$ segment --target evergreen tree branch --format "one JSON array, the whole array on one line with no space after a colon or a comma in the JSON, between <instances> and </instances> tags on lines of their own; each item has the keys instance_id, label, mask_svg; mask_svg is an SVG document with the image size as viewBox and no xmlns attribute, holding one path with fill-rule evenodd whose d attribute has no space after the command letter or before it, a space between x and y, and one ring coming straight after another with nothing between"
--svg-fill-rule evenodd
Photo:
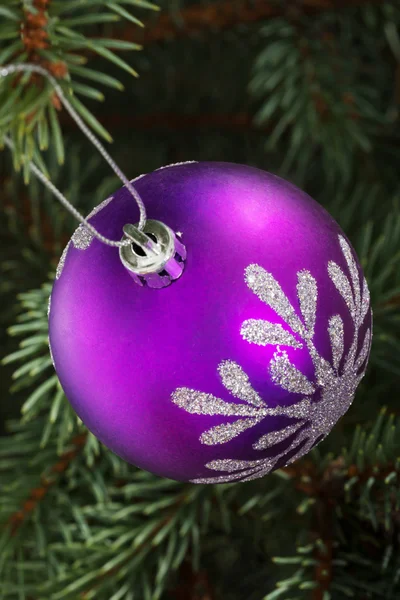
<instances>
[{"instance_id":1,"label":"evergreen tree branch","mask_svg":"<svg viewBox=\"0 0 400 600\"><path fill-rule=\"evenodd\" d=\"M89 37L81 33L81 27L91 28L100 24L122 20L134 21L136 26L140 23L122 5L125 0L117 0L113 2L67 3L54 0L34 0L17 5L9 0L10 7L2 10L6 20L5 26L0 31L0 65L27 62L45 69L56 78L64 94L87 124L100 136L110 142L111 136L77 97L82 96L101 101L105 98L103 93L91 84L83 83L79 78L122 89L122 84L115 78L86 67L87 58L79 53L89 51L136 77L136 71L113 51L140 50L139 44L124 40ZM29 161L40 160L40 151L46 150L50 144L54 145L59 163L64 163L64 148L58 115L61 109L60 100L48 81L37 75L19 73L5 77L0 82L0 146L5 135L10 137L14 147L12 154L15 170L24 169L25 182L29 180ZM139 0L132 0L133 5L149 8L158 8L149 3Z\"/></svg>"},{"instance_id":2,"label":"evergreen tree branch","mask_svg":"<svg viewBox=\"0 0 400 600\"><path fill-rule=\"evenodd\" d=\"M305 496L298 508L299 514L309 514L310 532L308 538L309 545L304 553L300 549L297 558L275 558L277 564L302 566L296 578L280 582L277 588L288 589L295 584L300 584L300 589L312 591L312 600L324 600L340 588L339 573L341 562L340 556L346 551L350 554L343 539L337 533L342 528L341 521L356 519L376 530L392 527L399 512L399 487L400 461L397 457L399 446L397 435L400 423L394 416L386 417L386 410L382 409L373 427L368 429L358 426L349 449L336 459L329 455L322 458L318 449L314 451L311 459L307 458L287 467L283 471L299 492ZM266 598L272 600L276 592L272 592ZM306 553L310 558L304 560L300 555ZM383 588L388 583L382 581Z\"/></svg>"},{"instance_id":3,"label":"evergreen tree branch","mask_svg":"<svg viewBox=\"0 0 400 600\"><path fill-rule=\"evenodd\" d=\"M120 570L132 561L136 556L150 547L153 541L164 528L168 527L172 520L176 518L180 512L181 507L187 503L188 499L188 491L186 490L182 493L177 495L177 496L166 512L165 516L154 526L140 544L136 545L130 554L121 562L116 566L102 572L100 576L96 581L95 584L81 594L80 598L85 599L92 597L98 587L101 586L103 579L115 576L118 572Z\"/></svg>"},{"instance_id":4,"label":"evergreen tree branch","mask_svg":"<svg viewBox=\"0 0 400 600\"><path fill-rule=\"evenodd\" d=\"M284 171L304 171L316 151L322 154L323 166L328 174L328 181L349 180L352 172L352 159L357 154L371 155L373 148L373 139L379 132L388 128L391 120L390 112L374 108L373 101L384 106L384 97L376 99L376 89L383 89L383 81L392 71L388 64L386 73L380 69L369 68L372 58L369 32L360 37L357 28L351 29L353 22L349 14L345 17L334 14L324 14L318 19L304 19L297 21L279 19L264 25L261 29L261 34L267 41L265 48L256 59L249 88L251 94L260 103L255 119L260 124L273 123L273 131L266 142L267 149L272 150L282 138L290 145L284 164ZM357 38L359 49L350 62L347 57ZM387 46L384 42L374 47L374 59L377 53L384 53Z\"/></svg>"},{"instance_id":5,"label":"evergreen tree branch","mask_svg":"<svg viewBox=\"0 0 400 600\"><path fill-rule=\"evenodd\" d=\"M38 503L46 496L50 487L56 483L57 479L57 475L63 474L86 442L87 435L85 432L76 436L71 439L70 448L63 453L54 465L50 466L50 470L46 469L46 474L43 474L40 479L40 485L31 490L26 500L22 505L20 509L13 513L8 519L6 526L10 527L10 534L14 536L22 523L28 519L32 513L37 507Z\"/></svg>"}]
</instances>

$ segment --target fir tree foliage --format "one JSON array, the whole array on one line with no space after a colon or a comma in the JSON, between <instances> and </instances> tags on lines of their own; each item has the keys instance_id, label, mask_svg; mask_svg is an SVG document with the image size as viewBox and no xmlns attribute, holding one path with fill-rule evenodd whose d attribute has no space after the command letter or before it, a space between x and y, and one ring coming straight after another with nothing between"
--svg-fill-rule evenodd
<instances>
[{"instance_id":1,"label":"fir tree foliage","mask_svg":"<svg viewBox=\"0 0 400 600\"><path fill-rule=\"evenodd\" d=\"M133 76L137 76L137 72L119 53L127 51L140 50L140 45L130 41L85 34L88 27L91 32L100 25L125 20L142 28L143 24L132 12L137 8L157 9L157 6L145 0L116 0L112 2L93 0L52 1L44 0L6 0L5 5L0 8L0 16L5 20L0 37L0 64L30 62L44 67L58 80L63 91L78 113L97 135L111 143L111 136L80 98L104 101L104 86L124 90L119 78L86 67L88 52L97 55ZM58 114L61 104L51 85L34 74L24 74L16 73L0 83L0 142L4 135L9 134L15 149L13 153L14 166L17 170L25 164L25 180L29 177L28 161L33 158L40 161L40 151L47 150L51 139L60 165L64 162L65 152Z\"/></svg>"},{"instance_id":2,"label":"fir tree foliage","mask_svg":"<svg viewBox=\"0 0 400 600\"><path fill-rule=\"evenodd\" d=\"M313 195L340 223L360 257L370 287L374 314L374 337L369 369L351 409L320 446L298 462L252 483L211 486L185 484L163 479L128 465L100 444L75 415L63 393L51 363L48 346L47 306L57 260L77 224L29 172L31 158L85 215L120 185L69 121L49 83L33 75L14 75L0 81L0 140L11 136L15 150L0 152L0 210L1 258L0 267L1 413L11 415L0 443L0 598L6 600L94 599L99 600L397 600L400 596L400 465L398 397L400 374L400 214L399 162L400 8L397 2L306 0L293 2L163 0L158 7L144 0L5 0L0 7L0 65L29 61L46 67L96 135L113 143L110 153L130 177L170 162L192 159L235 161L255 165L286 177Z\"/></svg>"}]
</instances>

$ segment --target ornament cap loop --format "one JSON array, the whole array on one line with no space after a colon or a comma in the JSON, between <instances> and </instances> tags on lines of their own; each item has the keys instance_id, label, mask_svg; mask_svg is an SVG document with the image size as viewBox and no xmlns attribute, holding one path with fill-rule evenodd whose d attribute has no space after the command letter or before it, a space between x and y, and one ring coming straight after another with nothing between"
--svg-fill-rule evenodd
<instances>
[{"instance_id":1,"label":"ornament cap loop","mask_svg":"<svg viewBox=\"0 0 400 600\"><path fill-rule=\"evenodd\" d=\"M159 243L154 241L150 237L140 230L135 226L131 224L126 224L123 229L125 235L124 239L129 238L134 245L138 246L143 249L146 253L152 254L157 256L161 254L162 250Z\"/></svg>"},{"instance_id":2,"label":"ornament cap loop","mask_svg":"<svg viewBox=\"0 0 400 600\"><path fill-rule=\"evenodd\" d=\"M186 248L177 238L174 232L164 224L155 220L147 220L144 228L141 232L136 225L126 224L123 229L124 233L123 241L129 239L132 243L125 246L121 246L119 252L121 261L135 282L140 285L158 289L169 286L172 282L180 277L184 269L184 262L186 258Z\"/></svg>"}]
</instances>

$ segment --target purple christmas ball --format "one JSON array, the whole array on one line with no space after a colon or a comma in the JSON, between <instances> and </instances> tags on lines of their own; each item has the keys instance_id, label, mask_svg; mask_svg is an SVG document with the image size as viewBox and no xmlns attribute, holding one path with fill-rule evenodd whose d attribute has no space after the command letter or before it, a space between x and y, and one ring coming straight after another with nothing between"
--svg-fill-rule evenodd
<instances>
[{"instance_id":1,"label":"purple christmas ball","mask_svg":"<svg viewBox=\"0 0 400 600\"><path fill-rule=\"evenodd\" d=\"M178 480L199 483L214 483L256 479L299 458L324 438L349 407L366 368L371 342L371 312L368 288L357 257L338 225L320 205L293 185L273 175L254 168L226 163L191 162L165 167L133 181L147 208L149 218L166 223L178 236L188 251L184 271L179 279L163 290L137 285L120 259L118 249L104 245L80 224L60 259L51 298L49 318L50 344L55 368L68 400L89 430L106 446L127 461L156 474ZM124 225L138 222L138 210L130 193L124 187L93 210L89 221L106 237L120 241Z\"/></svg>"}]
</instances>

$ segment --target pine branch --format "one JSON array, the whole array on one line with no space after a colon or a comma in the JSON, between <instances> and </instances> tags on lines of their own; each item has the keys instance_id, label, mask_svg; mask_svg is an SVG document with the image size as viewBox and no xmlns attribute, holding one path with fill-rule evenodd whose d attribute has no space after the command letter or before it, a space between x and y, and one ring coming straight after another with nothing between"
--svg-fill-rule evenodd
<instances>
[{"instance_id":1,"label":"pine branch","mask_svg":"<svg viewBox=\"0 0 400 600\"><path fill-rule=\"evenodd\" d=\"M122 33L118 32L118 37L127 40L135 40L144 45L171 40L209 31L215 32L233 28L240 25L253 23L281 16L286 17L297 17L301 15L312 15L330 11L340 10L372 4L380 5L383 0L302 0L301 2L275 3L270 0L241 0L237 2L227 0L209 4L197 4L183 8L179 13L167 14L162 14L154 21L147 23L144 31L139 32L130 25L126 26Z\"/></svg>"},{"instance_id":2,"label":"pine branch","mask_svg":"<svg viewBox=\"0 0 400 600\"><path fill-rule=\"evenodd\" d=\"M51 61L44 59L38 51L48 49L50 45L48 30L48 15L47 10L50 0L34 0L32 6L32 10L25 9L23 15L23 19L21 23L22 54L25 54L29 63L41 66L47 70L57 79L63 79L67 74L67 67L64 62L55 60ZM51 97L51 102L57 110L61 110L61 103L54 91ZM37 75L33 74L31 80L32 84L42 87L43 83ZM22 76L16 77L16 83L21 80Z\"/></svg>"},{"instance_id":3,"label":"pine branch","mask_svg":"<svg viewBox=\"0 0 400 600\"><path fill-rule=\"evenodd\" d=\"M181 507L187 503L188 499L188 492L186 489L184 492L178 495L168 510L166 514L151 530L148 536L146 536L140 544L135 546L131 553L122 561L118 563L118 565L102 572L100 576L96 581L95 584L85 591L81 593L80 597L83 600L89 597L92 597L98 587L101 586L103 579L115 576L118 572L128 564L139 554L147 548L151 547L153 541L164 528L168 527L171 521L179 514Z\"/></svg>"},{"instance_id":4,"label":"pine branch","mask_svg":"<svg viewBox=\"0 0 400 600\"><path fill-rule=\"evenodd\" d=\"M57 477L64 473L70 464L76 457L86 442L87 436L86 432L72 438L70 445L71 447L62 454L57 462L48 469L46 469L46 474L43 474L40 479L40 486L33 488L29 494L26 501L22 504L21 508L11 515L5 527L9 526L11 535L14 536L22 523L28 519L36 508L39 502L45 497L49 490L49 488L57 482Z\"/></svg>"},{"instance_id":5,"label":"pine branch","mask_svg":"<svg viewBox=\"0 0 400 600\"><path fill-rule=\"evenodd\" d=\"M124 86L116 78L86 67L87 58L80 53L89 51L136 77L136 71L114 51L140 50L140 46L132 41L89 37L81 33L81 27L91 27L124 19L141 26L140 21L123 7L124 0L115 0L111 2L67 2L56 0L33 0L0 10L0 15L5 18L4 28L0 32L0 64L29 63L43 68L56 78L63 93L81 117L98 136L110 142L112 138L78 97L82 96L101 101L105 99L103 93L91 84L83 83L79 78L122 90ZM23 166L25 181L29 180L29 162L33 160L40 161L40 152L53 144L59 163L64 163L64 145L59 125L58 114L62 107L60 100L47 80L37 74L18 73L8 76L0 81L0 146L5 135L9 136L13 143L13 163L18 172ZM131 4L151 9L158 8L147 1L132 0Z\"/></svg>"},{"instance_id":6,"label":"pine branch","mask_svg":"<svg viewBox=\"0 0 400 600\"><path fill-rule=\"evenodd\" d=\"M341 545L347 549L344 540L337 535L341 528L340 521L347 517L347 525L352 518L360 521L363 527L372 525L375 531L393 526L399 513L399 494L398 481L400 470L400 462L397 456L399 445L396 431L400 428L400 422L393 417L386 418L384 409L382 409L373 427L369 431L358 426L349 451L335 459L330 455L323 458L316 449L312 456L314 460L307 458L285 468L283 472L299 492L305 496L296 511L302 515L309 514L310 530L308 538L309 544L304 552L299 548L297 557L274 559L277 564L302 566L298 574L300 589L312 590L312 600L323 600L339 586L337 565L343 552ZM282 581L278 585L284 589L295 584L297 580L289 578L286 583ZM265 598L271 600L275 597L273 592ZM309 558L303 558L305 553Z\"/></svg>"},{"instance_id":7,"label":"pine branch","mask_svg":"<svg viewBox=\"0 0 400 600\"><path fill-rule=\"evenodd\" d=\"M377 106L384 106L383 90L387 82L392 81L392 66L385 62L385 68L369 68L378 53L383 54L387 46L368 31L361 36L350 15L344 16L335 13L322 15L317 19L303 19L299 22L280 19L267 23L260 29L260 35L266 39L265 46L255 61L252 79L249 86L250 92L260 105L254 119L260 124L273 123L273 131L266 141L266 148L271 151L281 140L285 140L288 149L283 168L287 172L304 173L317 151L321 156L322 166L327 174L327 183L333 186L339 181L350 180L352 172L352 161L359 155L367 156L373 152L373 138L391 125L388 110L377 110ZM374 59L371 54L371 38L378 42L374 46ZM359 48L355 54L354 47L357 43ZM352 61L347 59L352 52Z\"/></svg>"}]
</instances>

